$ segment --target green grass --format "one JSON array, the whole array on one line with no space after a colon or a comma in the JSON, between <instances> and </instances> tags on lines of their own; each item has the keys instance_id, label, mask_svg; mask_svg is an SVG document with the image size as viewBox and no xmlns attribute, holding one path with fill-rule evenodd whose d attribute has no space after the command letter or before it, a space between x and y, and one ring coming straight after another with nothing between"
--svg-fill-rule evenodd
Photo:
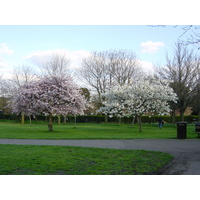
<instances>
[{"instance_id":1,"label":"green grass","mask_svg":"<svg viewBox=\"0 0 200 200\"><path fill-rule=\"evenodd\" d=\"M130 125L104 124L89 124L85 123L81 124L77 124L75 128L73 124L67 124L58 126L55 123L54 128L54 132L48 132L47 125L43 123L33 124L34 125L25 124L23 125L18 123L0 122L0 138L6 138L29 139L136 139L140 138L151 139L169 139L177 137L177 133L176 126L171 124L165 124L163 128L161 129L158 128L157 124L149 124L143 125L143 132L140 133L138 130L138 125L134 125L131 129ZM188 124L187 129L187 138L190 139L197 138L197 135L194 131L194 124Z\"/></svg>"},{"instance_id":2,"label":"green grass","mask_svg":"<svg viewBox=\"0 0 200 200\"><path fill-rule=\"evenodd\" d=\"M0 145L0 174L42 174L57 174L55 175L64 174L95 174L130 174L159 174L163 167L172 160L173 156L165 153L149 151L104 149L96 148L72 147L48 146L13 145ZM77 124L76 128L73 124L58 125L54 124L54 132L48 132L47 125L43 123L32 124L34 125L5 122L0 122L0 138L36 139L122 139L145 138L176 138L176 126L167 124L161 129L158 128L157 124L147 125L143 125L143 132L139 134L137 125L134 125L132 129L129 125L103 124ZM188 127L188 138L197 138L194 132L194 126L190 125Z\"/></svg>"},{"instance_id":3,"label":"green grass","mask_svg":"<svg viewBox=\"0 0 200 200\"><path fill-rule=\"evenodd\" d=\"M159 174L164 166L170 162L174 157L166 153L140 150L125 150L105 149L95 148L75 147L53 146L42 146L20 145L0 145L1 152L0 157L0 174L3 175L69 175L132 175L155 174Z\"/></svg>"}]
</instances>

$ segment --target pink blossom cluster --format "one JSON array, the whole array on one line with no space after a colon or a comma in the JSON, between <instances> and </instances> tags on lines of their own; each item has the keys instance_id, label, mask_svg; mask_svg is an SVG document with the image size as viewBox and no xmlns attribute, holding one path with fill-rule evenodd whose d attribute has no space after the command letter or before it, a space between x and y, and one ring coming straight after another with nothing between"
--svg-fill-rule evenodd
<instances>
[{"instance_id":1,"label":"pink blossom cluster","mask_svg":"<svg viewBox=\"0 0 200 200\"><path fill-rule=\"evenodd\" d=\"M32 115L42 114L47 115L64 115L71 114L73 115L82 114L85 109L86 100L85 99L76 85L70 76L64 78L62 77L53 76L51 77L46 77L36 82L27 83L20 87L19 88L14 96L11 100L10 105L12 109L13 113L19 114L22 113L29 116Z\"/></svg>"}]
</instances>

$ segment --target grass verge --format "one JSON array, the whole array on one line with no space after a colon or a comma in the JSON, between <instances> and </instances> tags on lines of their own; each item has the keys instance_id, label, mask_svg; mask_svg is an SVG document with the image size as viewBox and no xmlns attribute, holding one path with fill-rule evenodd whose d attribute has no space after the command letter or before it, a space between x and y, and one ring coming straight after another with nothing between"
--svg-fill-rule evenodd
<instances>
[{"instance_id":1,"label":"grass verge","mask_svg":"<svg viewBox=\"0 0 200 200\"><path fill-rule=\"evenodd\" d=\"M20 145L0 145L1 152L0 157L0 174L3 175L140 175L159 174L163 167L173 159L173 156L166 153L141 150L126 150L104 149L97 148L75 147L51 146L42 146Z\"/></svg>"},{"instance_id":2,"label":"grass verge","mask_svg":"<svg viewBox=\"0 0 200 200\"><path fill-rule=\"evenodd\" d=\"M5 138L28 139L144 139L142 138L149 139L173 139L177 138L177 133L176 126L171 124L167 124L161 129L158 128L157 124L147 124L143 125L143 132L138 132L138 125L134 125L131 129L130 125L122 124L124 125L110 124L90 124L86 123L82 124L77 124L75 128L73 124L68 124L57 126L59 125L54 124L54 132L48 132L46 124L35 124L31 125L27 124L21 125L23 124L16 123L0 122L0 138ZM192 139L197 138L197 134L195 133L193 124L189 125L188 123L187 130L187 138Z\"/></svg>"}]
</instances>

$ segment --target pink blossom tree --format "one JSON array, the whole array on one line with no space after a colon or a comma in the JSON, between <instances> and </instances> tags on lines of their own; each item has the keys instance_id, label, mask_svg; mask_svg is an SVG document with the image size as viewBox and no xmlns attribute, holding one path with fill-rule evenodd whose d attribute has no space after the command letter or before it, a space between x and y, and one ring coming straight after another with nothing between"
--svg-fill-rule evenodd
<instances>
[{"instance_id":1,"label":"pink blossom tree","mask_svg":"<svg viewBox=\"0 0 200 200\"><path fill-rule=\"evenodd\" d=\"M73 81L71 77L68 76L64 78L60 77L53 76L51 77L46 77L39 81L19 88L17 95L13 99L11 105L14 113L24 112L25 115L30 115L43 114L49 117L49 121L48 128L49 126L49 131L53 131L52 117L56 115L62 115L73 114L71 115L83 114L85 107L86 101L79 90L77 86Z\"/></svg>"},{"instance_id":2,"label":"pink blossom tree","mask_svg":"<svg viewBox=\"0 0 200 200\"><path fill-rule=\"evenodd\" d=\"M16 113L17 115L21 114L22 116L22 123L24 123L24 115L29 116L30 120L32 115L34 115L32 116L39 114L38 111L37 104L34 103L36 102L35 100L39 98L35 92L35 83L31 82L33 83L24 83L23 85L19 86L13 94L13 96L10 101L8 105L8 107L10 107L13 113Z\"/></svg>"}]
</instances>

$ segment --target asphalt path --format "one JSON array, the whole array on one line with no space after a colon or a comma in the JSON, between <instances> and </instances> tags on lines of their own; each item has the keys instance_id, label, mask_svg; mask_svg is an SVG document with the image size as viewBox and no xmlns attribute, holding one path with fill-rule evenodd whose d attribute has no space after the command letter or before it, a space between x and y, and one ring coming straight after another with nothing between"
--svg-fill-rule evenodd
<instances>
[{"instance_id":1,"label":"asphalt path","mask_svg":"<svg viewBox=\"0 0 200 200\"><path fill-rule=\"evenodd\" d=\"M121 140L117 139L113 140L49 140L41 139L43 140L35 139L0 139L0 144L6 144L29 145L46 145L67 146L71 146L92 147L105 148L118 149L141 150L147 150L165 152L170 154L174 156L174 159L171 164L167 167L163 173L163 175L200 175L200 139L187 139L183 140L173 139L127 139Z\"/></svg>"}]
</instances>

